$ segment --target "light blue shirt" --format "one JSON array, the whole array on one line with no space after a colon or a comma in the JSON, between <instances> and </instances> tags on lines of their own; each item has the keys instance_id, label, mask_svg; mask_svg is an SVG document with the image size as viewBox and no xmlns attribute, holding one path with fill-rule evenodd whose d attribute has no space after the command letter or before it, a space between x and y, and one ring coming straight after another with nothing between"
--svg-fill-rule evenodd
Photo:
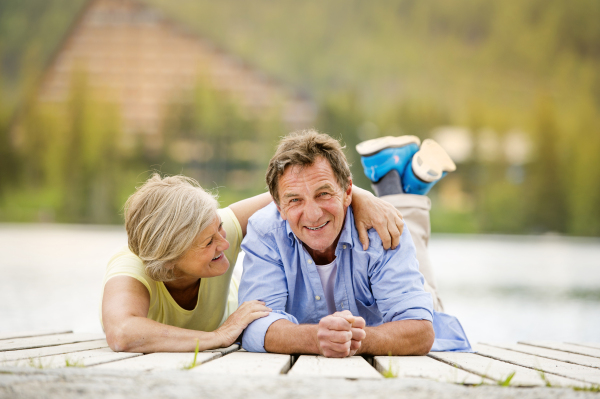
<instances>
[{"instance_id":1,"label":"light blue shirt","mask_svg":"<svg viewBox=\"0 0 600 399\"><path fill-rule=\"evenodd\" d=\"M369 230L370 247L364 252L357 232L351 207L349 207L335 252L337 263L334 291L335 306L337 311L349 310L353 314L364 318L367 326L375 326L392 321L413 319L432 321L437 336L435 314L441 315L440 322L447 317L453 319L443 323L442 327L449 325L454 335L447 337L456 343L441 342L440 350L465 350L464 343L470 348L458 321L451 316L433 311L432 298L423 288L424 279L418 268L415 249L410 233L405 225L399 246L394 250L384 250L380 238L373 229ZM297 324L318 324L320 320L328 315L326 299L315 263L291 229L288 222L282 219L273 202L253 215L249 220L246 236L241 245L245 253L244 269L239 289L239 304L251 300L262 300L273 310L268 316L256 320L247 327L243 336L243 348L252 352L265 352L264 345L265 334L272 323L280 319L285 319ZM461 333L456 337L456 323Z\"/></svg>"}]
</instances>

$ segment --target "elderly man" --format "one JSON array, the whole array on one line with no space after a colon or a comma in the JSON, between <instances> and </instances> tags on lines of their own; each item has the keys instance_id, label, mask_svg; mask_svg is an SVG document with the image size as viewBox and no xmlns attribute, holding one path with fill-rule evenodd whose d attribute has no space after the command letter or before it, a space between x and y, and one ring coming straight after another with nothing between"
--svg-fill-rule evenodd
<instances>
[{"instance_id":1,"label":"elderly man","mask_svg":"<svg viewBox=\"0 0 600 399\"><path fill-rule=\"evenodd\" d=\"M420 271L410 233L405 227L397 249L385 251L377 234L370 233L370 247L365 251L361 245L353 221L351 204L352 182L350 170L340 144L329 136L313 131L305 131L291 134L282 140L269 165L266 177L270 192L275 202L255 214L249 221L247 236L242 245L246 255L238 299L242 302L254 299L263 300L272 310L271 314L250 324L243 334L243 346L247 351L305 354L319 354L330 357L343 357L359 354L421 355L433 350L470 350L469 343L457 320L451 316L434 311L431 295L424 290L424 279Z\"/></svg>"}]
</instances>

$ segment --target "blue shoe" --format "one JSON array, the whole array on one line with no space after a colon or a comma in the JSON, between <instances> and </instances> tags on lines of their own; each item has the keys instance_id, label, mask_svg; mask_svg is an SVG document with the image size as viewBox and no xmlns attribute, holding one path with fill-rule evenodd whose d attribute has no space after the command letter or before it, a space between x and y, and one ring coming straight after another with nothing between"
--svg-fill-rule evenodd
<instances>
[{"instance_id":1,"label":"blue shoe","mask_svg":"<svg viewBox=\"0 0 600 399\"><path fill-rule=\"evenodd\" d=\"M364 168L365 175L373 182L377 182L384 176L393 169L397 170L401 177L404 173L405 169L419 149L420 139L415 136L403 136L397 137L388 136L366 141L359 144L356 147L357 152L361 155L361 162Z\"/></svg>"},{"instance_id":2,"label":"blue shoe","mask_svg":"<svg viewBox=\"0 0 600 399\"><path fill-rule=\"evenodd\" d=\"M456 170L456 166L444 149L436 142L430 139L425 139L420 150L414 154L411 164L406 168L404 173L401 177L404 193L415 194L426 195L435 184L449 172Z\"/></svg>"}]
</instances>

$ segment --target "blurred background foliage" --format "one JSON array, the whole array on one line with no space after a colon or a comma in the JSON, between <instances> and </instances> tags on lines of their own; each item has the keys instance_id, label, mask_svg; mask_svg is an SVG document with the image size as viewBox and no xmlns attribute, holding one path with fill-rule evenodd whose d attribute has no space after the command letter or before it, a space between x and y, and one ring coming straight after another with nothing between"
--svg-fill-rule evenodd
<instances>
[{"instance_id":1,"label":"blurred background foliage","mask_svg":"<svg viewBox=\"0 0 600 399\"><path fill-rule=\"evenodd\" d=\"M353 147L362 140L385 135L415 134L422 139L435 136L441 127L456 126L467 132L472 150L460 159L457 170L432 189L432 230L452 232L553 233L600 236L600 7L600 1L535 0L492 2L483 0L429 1L403 0L375 2L347 1L274 1L145 0L190 32L198 34L267 74L300 90L315 101L318 113L313 126L346 142L356 185L369 187ZM279 119L258 119L245 116L239 105L199 77L186 101L171 101L160 129L162 144L148 149L139 137L125 140L118 107L95 96L84 70L73 73L69 99L59 104L42 104L35 99L41 77L86 1L82 0L26 0L0 3L0 220L26 222L120 223L123 202L152 170L193 175L206 189L218 188L222 205L264 191L264 170L278 138L287 132ZM529 155L515 158L510 143L524 136L529 144Z\"/></svg>"}]
</instances>

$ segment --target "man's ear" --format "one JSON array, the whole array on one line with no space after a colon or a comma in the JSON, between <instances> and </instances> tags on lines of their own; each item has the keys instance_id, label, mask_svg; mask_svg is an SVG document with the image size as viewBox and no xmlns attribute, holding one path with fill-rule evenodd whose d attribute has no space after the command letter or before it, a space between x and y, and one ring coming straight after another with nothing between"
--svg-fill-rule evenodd
<instances>
[{"instance_id":1,"label":"man's ear","mask_svg":"<svg viewBox=\"0 0 600 399\"><path fill-rule=\"evenodd\" d=\"M345 201L344 206L348 206L351 204L352 200L352 189L353 185L352 183L352 179L349 179L348 186L345 192L346 196L346 200Z\"/></svg>"}]
</instances>

